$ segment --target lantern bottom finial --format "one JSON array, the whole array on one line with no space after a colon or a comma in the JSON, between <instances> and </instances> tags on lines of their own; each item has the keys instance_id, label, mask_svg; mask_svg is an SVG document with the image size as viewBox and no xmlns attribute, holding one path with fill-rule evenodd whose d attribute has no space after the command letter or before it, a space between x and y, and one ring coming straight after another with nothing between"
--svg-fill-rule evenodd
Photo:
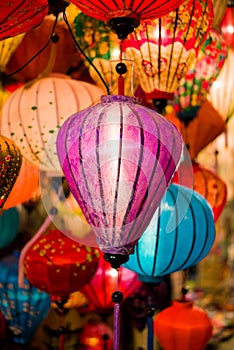
<instances>
[{"instance_id":1,"label":"lantern bottom finial","mask_svg":"<svg viewBox=\"0 0 234 350\"><path fill-rule=\"evenodd\" d=\"M132 17L114 17L110 19L107 22L108 27L110 27L112 31L116 33L118 37L118 39L123 40L121 39L126 39L128 35L134 31L134 29L140 25L140 21L136 18Z\"/></svg>"},{"instance_id":2,"label":"lantern bottom finial","mask_svg":"<svg viewBox=\"0 0 234 350\"><path fill-rule=\"evenodd\" d=\"M110 263L111 267L116 269L120 268L121 265L125 263L129 260L129 256L128 255L118 254L104 253L104 258L106 261Z\"/></svg>"}]
</instances>

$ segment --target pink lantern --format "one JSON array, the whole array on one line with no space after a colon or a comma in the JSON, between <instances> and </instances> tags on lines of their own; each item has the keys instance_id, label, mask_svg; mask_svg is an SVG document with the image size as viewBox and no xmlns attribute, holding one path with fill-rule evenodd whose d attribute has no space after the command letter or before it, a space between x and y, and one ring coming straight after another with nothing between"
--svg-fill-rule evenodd
<instances>
[{"instance_id":1,"label":"pink lantern","mask_svg":"<svg viewBox=\"0 0 234 350\"><path fill-rule=\"evenodd\" d=\"M124 258L121 263L127 259L129 254L133 252L135 242L142 234L148 225L164 194L173 176L181 157L183 149L183 143L181 135L173 124L169 122L155 111L141 105L138 99L120 95L101 96L101 101L96 105L74 114L64 122L58 133L57 140L57 150L60 163L69 186L83 213L94 232L101 251L105 253Z\"/></svg>"}]
</instances>

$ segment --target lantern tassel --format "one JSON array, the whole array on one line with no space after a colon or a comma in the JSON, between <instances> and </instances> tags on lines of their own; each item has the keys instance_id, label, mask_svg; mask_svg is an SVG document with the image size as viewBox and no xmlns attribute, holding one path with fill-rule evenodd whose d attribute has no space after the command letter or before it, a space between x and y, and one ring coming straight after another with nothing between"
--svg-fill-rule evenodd
<instances>
[{"instance_id":1,"label":"lantern tassel","mask_svg":"<svg viewBox=\"0 0 234 350\"><path fill-rule=\"evenodd\" d=\"M118 303L117 302L114 306L114 350L119 350L120 348L120 304Z\"/></svg>"},{"instance_id":2,"label":"lantern tassel","mask_svg":"<svg viewBox=\"0 0 234 350\"><path fill-rule=\"evenodd\" d=\"M124 78L121 74L118 79L118 94L120 95L124 95Z\"/></svg>"},{"instance_id":3,"label":"lantern tassel","mask_svg":"<svg viewBox=\"0 0 234 350\"><path fill-rule=\"evenodd\" d=\"M64 334L62 334L64 333L60 334L59 341L59 350L64 350Z\"/></svg>"},{"instance_id":4,"label":"lantern tassel","mask_svg":"<svg viewBox=\"0 0 234 350\"><path fill-rule=\"evenodd\" d=\"M147 349L149 350L153 350L154 348L153 331L153 319L152 317L148 317L147 320L147 331L148 329L147 338Z\"/></svg>"}]
</instances>

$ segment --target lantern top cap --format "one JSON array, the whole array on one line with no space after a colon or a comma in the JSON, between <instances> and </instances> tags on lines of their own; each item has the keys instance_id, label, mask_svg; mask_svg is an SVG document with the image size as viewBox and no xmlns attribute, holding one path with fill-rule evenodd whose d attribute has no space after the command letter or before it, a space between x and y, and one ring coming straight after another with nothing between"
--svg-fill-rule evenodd
<instances>
[{"instance_id":1,"label":"lantern top cap","mask_svg":"<svg viewBox=\"0 0 234 350\"><path fill-rule=\"evenodd\" d=\"M101 96L101 103L105 103L120 102L127 102L137 104L141 104L141 103L140 99L136 98L137 97L133 97L122 95L105 95Z\"/></svg>"}]
</instances>

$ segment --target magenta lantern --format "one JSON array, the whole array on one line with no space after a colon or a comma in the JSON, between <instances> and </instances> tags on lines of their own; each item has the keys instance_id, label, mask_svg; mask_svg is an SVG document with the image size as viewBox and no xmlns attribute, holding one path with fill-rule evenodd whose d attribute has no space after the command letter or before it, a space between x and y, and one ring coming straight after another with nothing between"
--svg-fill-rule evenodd
<instances>
[{"instance_id":1,"label":"magenta lantern","mask_svg":"<svg viewBox=\"0 0 234 350\"><path fill-rule=\"evenodd\" d=\"M138 99L131 97L119 95L102 96L100 103L72 115L62 124L57 137L57 150L60 163L71 191L95 234L99 248L105 253L126 257L133 252L135 242L142 234L148 225L163 196L180 160L183 148L182 138L175 126L153 110L141 105Z\"/></svg>"}]
</instances>

